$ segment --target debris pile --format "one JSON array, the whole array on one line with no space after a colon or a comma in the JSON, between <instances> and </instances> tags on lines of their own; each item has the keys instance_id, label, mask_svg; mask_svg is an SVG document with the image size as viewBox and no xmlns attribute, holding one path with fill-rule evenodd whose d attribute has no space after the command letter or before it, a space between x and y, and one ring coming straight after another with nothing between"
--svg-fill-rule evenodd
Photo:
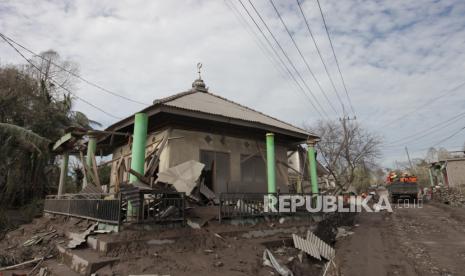
<instances>
[{"instance_id":1,"label":"debris pile","mask_svg":"<svg viewBox=\"0 0 465 276\"><path fill-rule=\"evenodd\" d=\"M201 174L205 165L194 160L190 160L158 173L154 181L149 186L148 182L141 181L142 177L137 181L130 184L124 182L119 184L122 198L122 207L123 211L122 216L124 222L129 203L133 207L138 208L142 207L142 220L154 220L160 222L170 222L184 220L184 211L187 211L186 215L189 216L195 208L212 206L219 204L219 200L214 192L205 183L205 176ZM214 218L218 215L216 210ZM183 204L185 198L186 205Z\"/></svg>"},{"instance_id":2,"label":"debris pile","mask_svg":"<svg viewBox=\"0 0 465 276\"><path fill-rule=\"evenodd\" d=\"M451 188L442 187L438 189L437 189L433 196L433 200L436 200L442 203L457 207L461 207L465 206L465 193L463 192L459 189L455 188Z\"/></svg>"},{"instance_id":3,"label":"debris pile","mask_svg":"<svg viewBox=\"0 0 465 276\"><path fill-rule=\"evenodd\" d=\"M34 220L32 223L23 225L17 229L7 233L4 239L0 241L0 268L14 267L23 268L41 263L44 260L56 255L56 244L65 243L67 238L65 233L72 230L76 230L87 229L89 223L84 220L70 219L63 217L49 218L43 217Z\"/></svg>"},{"instance_id":4,"label":"debris pile","mask_svg":"<svg viewBox=\"0 0 465 276\"><path fill-rule=\"evenodd\" d=\"M158 173L158 178L155 183L161 183L168 184L178 192L186 193L185 194L191 202L201 205L214 204L218 204L219 202L215 194L204 182L205 178L202 174L202 171L205 166L204 164L193 160L191 160L170 168L163 172Z\"/></svg>"},{"instance_id":5,"label":"debris pile","mask_svg":"<svg viewBox=\"0 0 465 276\"><path fill-rule=\"evenodd\" d=\"M284 276L293 276L293 274L291 270L285 266L280 264L279 263L268 249L265 249L263 255L263 265L266 266L270 267L277 271L279 275Z\"/></svg>"}]
</instances>

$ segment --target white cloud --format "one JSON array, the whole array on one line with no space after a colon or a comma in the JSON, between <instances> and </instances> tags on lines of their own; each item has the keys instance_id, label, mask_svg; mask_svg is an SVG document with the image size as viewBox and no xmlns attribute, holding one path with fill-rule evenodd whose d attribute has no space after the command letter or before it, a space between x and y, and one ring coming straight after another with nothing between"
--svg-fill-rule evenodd
<instances>
[{"instance_id":1,"label":"white cloud","mask_svg":"<svg viewBox=\"0 0 465 276\"><path fill-rule=\"evenodd\" d=\"M253 38L223 1L54 1L1 1L0 6L0 30L37 52L53 48L63 56L79 63L82 76L112 90L149 104L155 99L188 89L196 76L195 65L200 60L204 65L203 76L210 89L218 94L295 124L314 121L319 117L291 82L282 75L256 45ZM465 2L459 0L437 1L351 1L321 0L322 4L346 82L360 122L368 127L385 135L386 142L398 139L413 131L421 130L464 109L464 89L453 93L396 125L384 127L384 123L412 110L445 89L450 88L464 81L465 63ZM337 106L336 97L325 74L298 10L295 1L275 1L286 22L294 34L299 45L328 95ZM254 2L329 114L328 105L307 71L267 0ZM303 5L313 31L341 95L344 95L315 0L306 0ZM81 82L77 94L122 118L142 107L103 93ZM0 62L5 63L18 63L23 61L4 43L0 43ZM115 121L79 101L76 107L99 121L108 124ZM415 152L437 141L437 137L432 136L408 145L419 157L424 151ZM403 148L386 149L386 160L403 159ZM443 145L456 146L463 143L463 136L459 135ZM459 122L444 130L447 135L461 126ZM234 0L234 4L241 10L240 4ZM331 114L335 119L341 115Z\"/></svg>"}]
</instances>

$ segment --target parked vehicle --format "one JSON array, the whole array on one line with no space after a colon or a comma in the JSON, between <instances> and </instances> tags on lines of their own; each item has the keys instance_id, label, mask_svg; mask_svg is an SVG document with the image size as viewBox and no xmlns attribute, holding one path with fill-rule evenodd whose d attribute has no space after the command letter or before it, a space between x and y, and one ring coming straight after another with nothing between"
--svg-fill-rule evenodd
<instances>
[{"instance_id":1,"label":"parked vehicle","mask_svg":"<svg viewBox=\"0 0 465 276\"><path fill-rule=\"evenodd\" d=\"M399 198L400 199L410 199L417 200L419 189L417 182L403 182L398 181L391 183L388 187L389 194L392 202L397 202Z\"/></svg>"}]
</instances>

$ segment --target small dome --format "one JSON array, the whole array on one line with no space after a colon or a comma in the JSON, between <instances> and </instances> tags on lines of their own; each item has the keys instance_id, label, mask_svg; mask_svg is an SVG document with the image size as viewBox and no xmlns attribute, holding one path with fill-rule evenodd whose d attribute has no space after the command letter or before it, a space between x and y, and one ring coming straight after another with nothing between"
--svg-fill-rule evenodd
<instances>
[{"instance_id":1,"label":"small dome","mask_svg":"<svg viewBox=\"0 0 465 276\"><path fill-rule=\"evenodd\" d=\"M199 79L194 80L194 82L192 84L192 90L195 90L201 92L208 92L208 89L207 89L205 84L203 80L199 78Z\"/></svg>"}]
</instances>

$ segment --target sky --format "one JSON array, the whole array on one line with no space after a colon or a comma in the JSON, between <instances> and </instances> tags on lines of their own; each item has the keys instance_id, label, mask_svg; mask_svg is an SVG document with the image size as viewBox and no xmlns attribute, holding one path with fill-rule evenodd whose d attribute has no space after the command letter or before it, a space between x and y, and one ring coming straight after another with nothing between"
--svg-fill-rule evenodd
<instances>
[{"instance_id":1,"label":"sky","mask_svg":"<svg viewBox=\"0 0 465 276\"><path fill-rule=\"evenodd\" d=\"M154 100L188 90L197 75L196 63L202 62L202 78L212 92L298 126L313 124L322 117L309 102L310 92L304 95L276 58L238 0L172 1L85 1L52 0L46 1L0 0L0 32L36 52L54 49L65 59L78 63L80 76L105 88L137 101L149 104ZM427 148L433 145L451 150L462 149L465 138L465 131L459 132L465 125L465 119L459 115L465 111L465 85L459 86L465 82L465 0L394 0L390 1L334 0L320 0L321 5L349 96L346 95L324 27L316 0L300 0L301 5L335 86L334 90L317 52L295 0L273 1L320 86L321 90L296 49L269 0L252 0L254 5L304 80L305 84L294 74L302 87L308 86L324 111L330 119L337 120L343 116L340 99L348 117L356 116L356 121L366 129L381 136L383 140L383 157L380 161L386 166L392 166L395 161L406 161L404 146L408 147L412 158L424 158ZM77 95L117 117L126 117L145 107L106 93L81 81L76 81ZM78 99L74 107L105 126L118 121ZM0 44L0 61L2 65L25 63L3 40ZM260 26L284 61L286 60L264 26ZM260 25L259 19L247 0L241 1ZM355 112L350 109L349 98L353 105Z\"/></svg>"}]
</instances>

